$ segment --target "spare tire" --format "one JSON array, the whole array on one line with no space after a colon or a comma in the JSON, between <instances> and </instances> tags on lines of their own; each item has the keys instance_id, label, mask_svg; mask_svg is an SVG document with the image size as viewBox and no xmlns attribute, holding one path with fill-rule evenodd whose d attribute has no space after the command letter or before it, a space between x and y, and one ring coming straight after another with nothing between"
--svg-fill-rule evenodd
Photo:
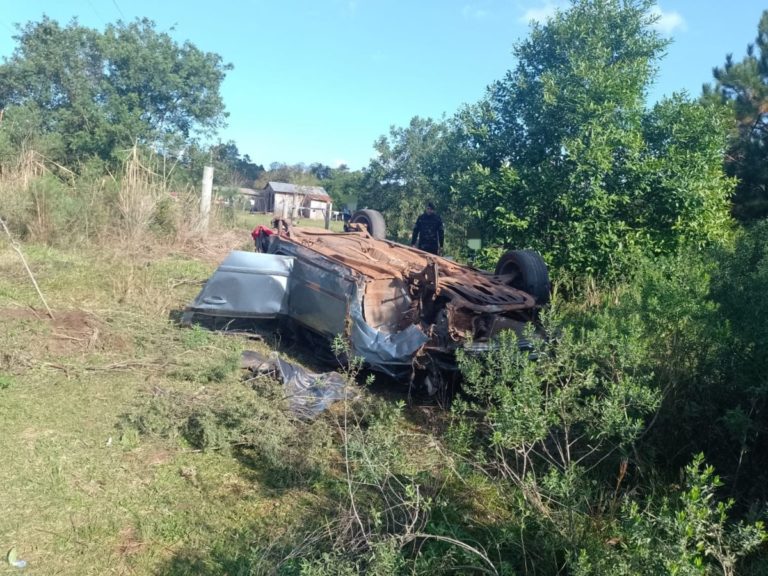
<instances>
[{"instance_id":1,"label":"spare tire","mask_svg":"<svg viewBox=\"0 0 768 576\"><path fill-rule=\"evenodd\" d=\"M549 302L551 287L549 280L547 266L540 254L532 250L508 251L500 257L494 274L499 275L511 276L508 284L533 296L537 304L543 305Z\"/></svg>"},{"instance_id":2,"label":"spare tire","mask_svg":"<svg viewBox=\"0 0 768 576\"><path fill-rule=\"evenodd\" d=\"M372 237L378 239L386 239L386 225L383 215L378 211L370 209L363 209L353 213L350 219L350 223L357 223L364 224Z\"/></svg>"}]
</instances>

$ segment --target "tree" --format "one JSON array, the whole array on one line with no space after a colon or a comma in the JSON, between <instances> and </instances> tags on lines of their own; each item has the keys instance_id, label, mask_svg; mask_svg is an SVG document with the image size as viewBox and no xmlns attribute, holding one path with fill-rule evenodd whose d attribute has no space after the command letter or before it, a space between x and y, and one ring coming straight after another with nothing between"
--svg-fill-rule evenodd
<instances>
[{"instance_id":1,"label":"tree","mask_svg":"<svg viewBox=\"0 0 768 576\"><path fill-rule=\"evenodd\" d=\"M322 184L333 200L334 206L339 209L346 205L357 205L364 175L362 171L350 171L346 165L343 164L335 169L330 169L330 173L327 179L322 180Z\"/></svg>"},{"instance_id":2,"label":"tree","mask_svg":"<svg viewBox=\"0 0 768 576\"><path fill-rule=\"evenodd\" d=\"M0 67L0 107L7 110L10 129L15 129L14 119L31 116L38 119L40 135L58 134L64 146L58 161L72 163L93 156L112 161L117 152L138 142L161 152L177 150L196 136L210 136L222 125L226 115L219 90L227 70L232 69L217 54L202 51L189 42L179 44L167 33L157 31L153 21L146 19L108 25L103 33L80 25L73 19L65 28L46 16L41 21L19 26L15 52Z\"/></svg>"},{"instance_id":3,"label":"tree","mask_svg":"<svg viewBox=\"0 0 768 576\"><path fill-rule=\"evenodd\" d=\"M555 270L616 278L632 267L638 253L665 254L686 243L700 246L719 241L731 231L727 204L734 183L721 170L727 126L723 105L690 101L685 96L672 96L648 111L645 104L648 87L668 43L654 30L653 0L573 0L572 6L544 24L534 24L529 38L516 47L517 66L490 87L484 99L441 121L414 117L406 128L394 128L374 144L378 153L367 168L360 204L385 211L392 234L403 239L426 198L437 200L447 227L451 253L460 253L468 227L481 229L485 246L491 246L482 263L494 265L493 255L508 247L540 250Z\"/></svg>"},{"instance_id":4,"label":"tree","mask_svg":"<svg viewBox=\"0 0 768 576\"><path fill-rule=\"evenodd\" d=\"M454 119L437 121L430 118L413 117L406 128L391 127L389 136L381 136L374 145L377 153L366 170L359 204L383 211L387 218L388 230L391 234L403 240L410 237L410 233L416 218L428 200L435 201L438 209L446 224L448 245L454 242L457 235L454 222L465 224L466 218L461 206L454 201L451 187L453 175L468 165L462 146L462 133Z\"/></svg>"},{"instance_id":5,"label":"tree","mask_svg":"<svg viewBox=\"0 0 768 576\"><path fill-rule=\"evenodd\" d=\"M724 66L714 68L715 86L704 85L704 100L717 99L729 105L735 121L725 165L729 174L739 178L734 199L734 215L745 220L768 217L768 9L762 14L758 27L758 34L754 44L748 45L747 54L741 62L734 62L732 54L728 54Z\"/></svg>"},{"instance_id":6,"label":"tree","mask_svg":"<svg viewBox=\"0 0 768 576\"><path fill-rule=\"evenodd\" d=\"M371 161L366 174L365 189L360 199L362 206L378 209L386 214L389 233L402 239L406 237L410 228L426 199L435 195L435 183L430 172L429 160L436 156L435 149L442 134L443 126L434 120L414 117L406 128L391 127L389 136L382 136L373 144L377 154Z\"/></svg>"},{"instance_id":7,"label":"tree","mask_svg":"<svg viewBox=\"0 0 768 576\"><path fill-rule=\"evenodd\" d=\"M333 169L331 167L318 162L312 163L309 167L309 172L316 178L321 181L325 180L331 177Z\"/></svg>"},{"instance_id":8,"label":"tree","mask_svg":"<svg viewBox=\"0 0 768 576\"><path fill-rule=\"evenodd\" d=\"M235 142L231 140L212 147L211 156L215 170L214 174L218 183L235 186L252 186L265 171L262 165L254 164L248 155L241 155Z\"/></svg>"},{"instance_id":9,"label":"tree","mask_svg":"<svg viewBox=\"0 0 768 576\"><path fill-rule=\"evenodd\" d=\"M667 43L653 30L652 0L574 0L571 9L557 14L545 24L534 24L529 38L515 48L518 65L489 89L487 100L467 120L486 148L478 162L459 177L460 195L478 218L486 218L489 241L517 247L531 247L542 251L554 267L584 274L615 276L630 267L636 252L664 252L683 242L706 243L721 237L727 228L727 199L731 186L719 170L725 127L716 107L687 102L685 98L674 97L647 113L644 96ZM694 121L690 127L676 122L677 112ZM477 130L477 117L488 126L484 131Z\"/></svg>"}]
</instances>

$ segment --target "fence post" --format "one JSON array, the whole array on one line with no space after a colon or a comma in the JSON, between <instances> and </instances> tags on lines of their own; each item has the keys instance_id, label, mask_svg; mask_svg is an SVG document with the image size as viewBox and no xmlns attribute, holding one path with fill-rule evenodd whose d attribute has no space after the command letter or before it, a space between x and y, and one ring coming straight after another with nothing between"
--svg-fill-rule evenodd
<instances>
[{"instance_id":1,"label":"fence post","mask_svg":"<svg viewBox=\"0 0 768 576\"><path fill-rule=\"evenodd\" d=\"M330 229L330 223L332 212L332 202L326 202L325 219L325 229L328 230Z\"/></svg>"},{"instance_id":2,"label":"fence post","mask_svg":"<svg viewBox=\"0 0 768 576\"><path fill-rule=\"evenodd\" d=\"M214 170L212 166L205 166L203 174L201 199L200 210L202 232L203 236L207 235L209 220L211 205L212 192L213 176Z\"/></svg>"}]
</instances>

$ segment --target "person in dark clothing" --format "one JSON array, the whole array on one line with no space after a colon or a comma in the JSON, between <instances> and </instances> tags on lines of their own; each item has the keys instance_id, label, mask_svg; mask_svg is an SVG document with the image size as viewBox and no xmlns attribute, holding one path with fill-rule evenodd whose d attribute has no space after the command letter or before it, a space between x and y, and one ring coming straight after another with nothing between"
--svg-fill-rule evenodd
<instances>
[{"instance_id":1,"label":"person in dark clothing","mask_svg":"<svg viewBox=\"0 0 768 576\"><path fill-rule=\"evenodd\" d=\"M255 243L255 252L267 253L269 245L269 238L274 232L274 231L262 225L258 225L251 233L253 239Z\"/></svg>"},{"instance_id":2,"label":"person in dark clothing","mask_svg":"<svg viewBox=\"0 0 768 576\"><path fill-rule=\"evenodd\" d=\"M425 212L418 217L414 227L411 241L411 245L427 252L440 255L442 251L444 240L444 230L442 221L439 215L435 213L435 208L433 202L428 202L426 206Z\"/></svg>"}]
</instances>

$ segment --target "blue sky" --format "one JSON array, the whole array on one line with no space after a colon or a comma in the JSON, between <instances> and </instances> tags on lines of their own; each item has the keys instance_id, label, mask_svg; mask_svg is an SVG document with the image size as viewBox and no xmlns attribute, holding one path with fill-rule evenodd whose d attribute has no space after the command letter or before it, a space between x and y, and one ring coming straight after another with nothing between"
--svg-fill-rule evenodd
<instances>
[{"instance_id":1,"label":"blue sky","mask_svg":"<svg viewBox=\"0 0 768 576\"><path fill-rule=\"evenodd\" d=\"M403 126L415 115L438 118L482 97L487 86L515 65L511 53L514 44L527 36L529 19L540 19L567 2L532 0L223 0L217 3L189 0L6 0L0 14L0 57L9 57L14 47L12 24L38 20L44 13L64 24L76 16L81 24L101 29L108 22L148 16L179 40L190 40L203 50L215 52L234 65L221 90L230 115L221 140L234 140L241 151L257 163L286 162L320 162L334 166L344 162L354 169L363 167L374 153L372 143L392 125ZM766 3L755 0L665 0L659 4L661 31L673 39L649 98L653 101L680 89L697 96L703 83L711 80L711 67L722 64L728 52L740 59L756 35L757 23Z\"/></svg>"}]
</instances>

